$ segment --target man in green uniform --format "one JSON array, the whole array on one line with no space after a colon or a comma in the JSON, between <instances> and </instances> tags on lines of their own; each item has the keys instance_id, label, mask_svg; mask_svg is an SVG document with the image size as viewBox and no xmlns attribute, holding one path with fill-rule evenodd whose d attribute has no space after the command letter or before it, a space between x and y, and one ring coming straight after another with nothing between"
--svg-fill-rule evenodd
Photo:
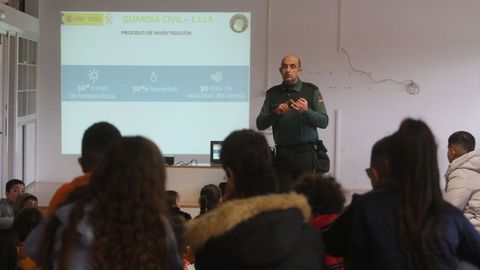
<instances>
[{"instance_id":1,"label":"man in green uniform","mask_svg":"<svg viewBox=\"0 0 480 270\"><path fill-rule=\"evenodd\" d=\"M316 85L307 82L303 82L298 78L302 71L300 59L294 55L288 55L282 58L280 69L283 80L282 84L270 88L266 93L266 97L260 113L257 118L256 124L259 130L264 130L272 126L274 140L276 145L275 164L277 171L289 174L293 179L305 172L316 173L314 172L325 173L329 171L330 163L324 146L318 135L317 128L325 129L328 125L328 117L322 97Z\"/></svg>"}]
</instances>

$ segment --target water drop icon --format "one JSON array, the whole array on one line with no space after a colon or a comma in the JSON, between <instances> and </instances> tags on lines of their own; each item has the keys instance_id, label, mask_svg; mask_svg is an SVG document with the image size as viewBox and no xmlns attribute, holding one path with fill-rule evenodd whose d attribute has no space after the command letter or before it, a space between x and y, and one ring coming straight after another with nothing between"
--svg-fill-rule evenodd
<instances>
[{"instance_id":1,"label":"water drop icon","mask_svg":"<svg viewBox=\"0 0 480 270\"><path fill-rule=\"evenodd\" d=\"M152 72L150 80L152 81L150 82L157 82L158 80L158 78L155 72Z\"/></svg>"}]
</instances>

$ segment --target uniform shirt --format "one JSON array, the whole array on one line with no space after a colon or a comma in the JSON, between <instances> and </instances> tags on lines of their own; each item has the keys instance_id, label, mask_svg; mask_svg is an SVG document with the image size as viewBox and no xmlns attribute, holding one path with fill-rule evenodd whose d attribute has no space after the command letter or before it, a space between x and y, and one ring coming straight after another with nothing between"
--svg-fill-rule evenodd
<instances>
[{"instance_id":1,"label":"uniform shirt","mask_svg":"<svg viewBox=\"0 0 480 270\"><path fill-rule=\"evenodd\" d=\"M293 87L283 84L272 87L266 93L266 97L260 113L257 118L256 124L259 130L264 130L272 126L274 140L277 145L286 146L298 145L315 142L318 138L317 128L326 128L328 125L328 117L322 97L317 86L306 82L299 81ZM291 99L295 101L302 97L308 101L308 110L302 114L293 109L285 115L277 115L274 110L282 103L286 102Z\"/></svg>"}]
</instances>

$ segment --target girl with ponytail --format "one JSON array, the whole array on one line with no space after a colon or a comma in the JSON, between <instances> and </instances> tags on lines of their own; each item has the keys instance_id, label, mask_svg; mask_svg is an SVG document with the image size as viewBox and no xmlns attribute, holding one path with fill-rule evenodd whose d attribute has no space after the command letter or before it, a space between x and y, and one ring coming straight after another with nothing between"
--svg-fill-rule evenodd
<instances>
[{"instance_id":1,"label":"girl with ponytail","mask_svg":"<svg viewBox=\"0 0 480 270\"><path fill-rule=\"evenodd\" d=\"M443 200L440 188L440 179L437 160L437 147L434 136L429 127L422 120L406 119L401 124L398 130L390 137L388 147L388 161L390 172L390 178L384 186L357 197L351 205L351 229L344 234L349 235L349 254L351 269L428 270L439 270L456 269L460 260L465 260L480 267L480 236L459 210Z\"/></svg>"},{"instance_id":2,"label":"girl with ponytail","mask_svg":"<svg viewBox=\"0 0 480 270\"><path fill-rule=\"evenodd\" d=\"M199 204L200 206L200 215L202 215L212 210L218 206L220 204L222 197L221 191L219 187L213 184L208 184L203 187L200 192Z\"/></svg>"}]
</instances>

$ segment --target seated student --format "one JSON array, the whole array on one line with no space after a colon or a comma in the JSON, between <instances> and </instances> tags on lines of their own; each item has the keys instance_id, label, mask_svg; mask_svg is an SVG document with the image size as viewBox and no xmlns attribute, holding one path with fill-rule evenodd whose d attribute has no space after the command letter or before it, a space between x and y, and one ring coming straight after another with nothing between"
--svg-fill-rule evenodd
<instances>
[{"instance_id":1,"label":"seated student","mask_svg":"<svg viewBox=\"0 0 480 270\"><path fill-rule=\"evenodd\" d=\"M217 186L213 184L208 184L203 187L200 192L199 204L200 206L200 215L202 215L214 209L221 203L222 199L222 194L221 189Z\"/></svg>"},{"instance_id":2,"label":"seated student","mask_svg":"<svg viewBox=\"0 0 480 270\"><path fill-rule=\"evenodd\" d=\"M18 268L23 270L36 269L40 269L31 258L25 255L24 248L24 242L29 233L39 224L43 221L43 215L38 208L25 208L21 210L17 214L13 223L11 229L17 232L19 239L18 246L17 246L19 258L18 263Z\"/></svg>"},{"instance_id":3,"label":"seated student","mask_svg":"<svg viewBox=\"0 0 480 270\"><path fill-rule=\"evenodd\" d=\"M37 208L38 206L38 201L37 197L29 193L24 193L20 194L17 198L14 207L14 212L15 216L17 216L19 212L25 208Z\"/></svg>"},{"instance_id":4,"label":"seated student","mask_svg":"<svg viewBox=\"0 0 480 270\"><path fill-rule=\"evenodd\" d=\"M348 248L350 227L352 223L351 218L352 211L350 207L346 207L348 208L340 215L328 229L322 232L327 250L327 254L339 257L343 257L346 255ZM374 190L386 185L390 174L388 163L388 151L390 136L387 136L377 141L372 147L370 159L370 167L366 169L367 176L369 177L371 185ZM353 194L351 204L355 204L355 201L362 195Z\"/></svg>"},{"instance_id":5,"label":"seated student","mask_svg":"<svg viewBox=\"0 0 480 270\"><path fill-rule=\"evenodd\" d=\"M145 269L149 270L166 269L180 269L181 263L172 229L168 219L169 214L165 201L165 190L166 174L164 158L154 143L142 137L124 137L114 143L108 150L92 174L89 184L72 192L64 205L59 207L47 220L32 231L25 242L25 252L44 269L81 269Z\"/></svg>"},{"instance_id":6,"label":"seated student","mask_svg":"<svg viewBox=\"0 0 480 270\"><path fill-rule=\"evenodd\" d=\"M18 255L17 250L18 236L14 230L8 229L0 229L0 269L5 270L17 270Z\"/></svg>"},{"instance_id":7,"label":"seated student","mask_svg":"<svg viewBox=\"0 0 480 270\"><path fill-rule=\"evenodd\" d=\"M312 210L313 219L311 221L312 225L319 230L322 230L328 227L337 217L342 212L346 200L344 192L341 185L334 178L321 175L306 175L299 179L293 188L295 192L306 196ZM326 269L333 270L333 269L342 270L344 269L344 265L343 258L340 257L326 256L324 264Z\"/></svg>"},{"instance_id":8,"label":"seated student","mask_svg":"<svg viewBox=\"0 0 480 270\"><path fill-rule=\"evenodd\" d=\"M439 185L439 176L437 160L437 149L432 132L424 122L418 120L406 119L401 124L399 130L392 135L389 145L388 154L391 172L389 182L384 186L358 197L351 205L353 227L350 225L349 254L351 269L420 269L424 270L443 269L456 269L458 261L462 259L480 267L480 236L459 210L443 200Z\"/></svg>"},{"instance_id":9,"label":"seated student","mask_svg":"<svg viewBox=\"0 0 480 270\"><path fill-rule=\"evenodd\" d=\"M448 149L447 156L450 164L445 175L446 179L446 185L444 199L462 211L466 217L476 228L480 233L480 152L474 151L475 147L475 138L469 133L465 131L459 131L452 134L448 140Z\"/></svg>"},{"instance_id":10,"label":"seated student","mask_svg":"<svg viewBox=\"0 0 480 270\"><path fill-rule=\"evenodd\" d=\"M322 269L324 249L321 234L308 223L311 214L311 210L305 197L296 193L286 194L276 194L278 185L272 165L270 151L267 141L262 134L252 130L241 130L231 133L223 142L221 152L221 162L228 178L225 199L221 205L199 218L194 219L187 224L187 240L195 254L195 266L197 270L216 269Z\"/></svg>"},{"instance_id":11,"label":"seated student","mask_svg":"<svg viewBox=\"0 0 480 270\"><path fill-rule=\"evenodd\" d=\"M41 211L37 208L23 208L17 215L11 227L11 229L15 230L18 234L20 242L24 242L29 233L39 224L40 224L43 219L43 215Z\"/></svg>"},{"instance_id":12,"label":"seated student","mask_svg":"<svg viewBox=\"0 0 480 270\"><path fill-rule=\"evenodd\" d=\"M112 143L121 138L120 131L113 125L107 122L99 122L90 126L84 133L82 139L81 156L78 160L84 175L77 177L70 182L63 185L56 191L52 198L46 211L47 215L52 214L56 207L60 205L75 188L86 185L90 182L91 173L100 161L103 155L107 149Z\"/></svg>"},{"instance_id":13,"label":"seated student","mask_svg":"<svg viewBox=\"0 0 480 270\"><path fill-rule=\"evenodd\" d=\"M23 181L16 179L12 179L7 182L6 187L6 198L4 198L0 199L0 217L8 217L13 218L14 216L14 207L17 196L22 193L25 192L25 186Z\"/></svg>"},{"instance_id":14,"label":"seated student","mask_svg":"<svg viewBox=\"0 0 480 270\"><path fill-rule=\"evenodd\" d=\"M180 198L178 192L171 190L167 190L166 193L166 198L167 206L169 209L172 216L180 216L185 219L185 221L191 220L192 218L190 214L180 210L179 204Z\"/></svg>"},{"instance_id":15,"label":"seated student","mask_svg":"<svg viewBox=\"0 0 480 270\"><path fill-rule=\"evenodd\" d=\"M388 164L388 151L390 136L386 136L376 142L372 147L370 159L370 167L366 169L366 173L370 180L372 188L376 189L384 185L387 181L390 175Z\"/></svg>"}]
</instances>

